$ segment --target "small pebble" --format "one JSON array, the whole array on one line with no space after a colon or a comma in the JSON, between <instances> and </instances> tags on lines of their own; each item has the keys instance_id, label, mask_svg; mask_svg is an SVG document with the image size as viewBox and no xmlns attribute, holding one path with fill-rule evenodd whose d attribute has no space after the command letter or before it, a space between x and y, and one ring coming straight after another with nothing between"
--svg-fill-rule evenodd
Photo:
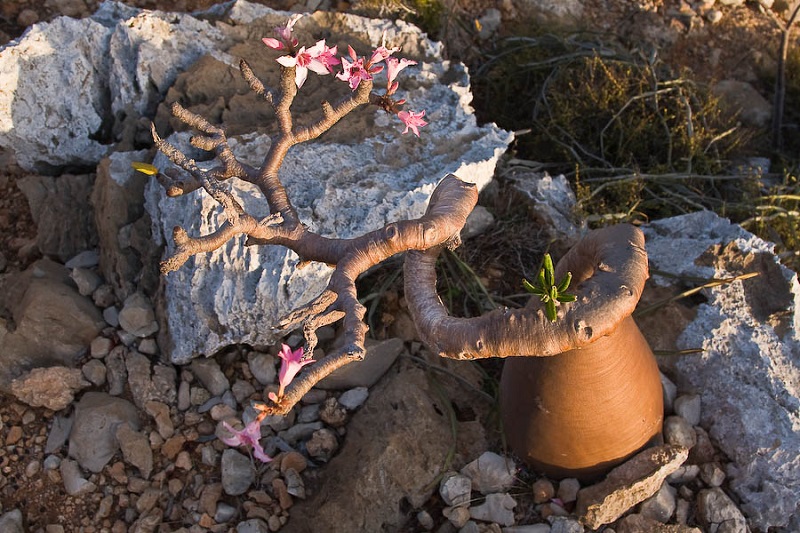
<instances>
[{"instance_id":1,"label":"small pebble","mask_svg":"<svg viewBox=\"0 0 800 533\"><path fill-rule=\"evenodd\" d=\"M101 359L108 355L113 347L113 342L110 338L102 337L97 337L91 342L90 347L90 356L97 359Z\"/></svg>"},{"instance_id":2,"label":"small pebble","mask_svg":"<svg viewBox=\"0 0 800 533\"><path fill-rule=\"evenodd\" d=\"M17 24L21 27L27 27L32 25L39 21L39 17L37 12L31 9L24 9L17 15Z\"/></svg>"},{"instance_id":3,"label":"small pebble","mask_svg":"<svg viewBox=\"0 0 800 533\"><path fill-rule=\"evenodd\" d=\"M351 411L356 409L362 405L367 399L369 395L367 387L357 387L344 392L338 399L339 404Z\"/></svg>"},{"instance_id":4,"label":"small pebble","mask_svg":"<svg viewBox=\"0 0 800 533\"><path fill-rule=\"evenodd\" d=\"M237 508L224 502L219 502L217 505L216 511L214 515L214 521L219 524L226 523L235 517L237 513Z\"/></svg>"},{"instance_id":5,"label":"small pebble","mask_svg":"<svg viewBox=\"0 0 800 533\"><path fill-rule=\"evenodd\" d=\"M675 415L666 418L664 422L663 431L666 443L685 447L691 449L697 442L697 436L693 427L682 417Z\"/></svg>"},{"instance_id":6,"label":"small pebble","mask_svg":"<svg viewBox=\"0 0 800 533\"><path fill-rule=\"evenodd\" d=\"M696 394L690 394L688 395L682 395L677 398L674 403L674 408L675 414L684 418L690 425L695 426L699 425L701 416L701 397Z\"/></svg>"},{"instance_id":7,"label":"small pebble","mask_svg":"<svg viewBox=\"0 0 800 533\"><path fill-rule=\"evenodd\" d=\"M34 477L41 469L41 464L38 460L33 460L26 465L25 472L25 476L30 479Z\"/></svg>"},{"instance_id":8,"label":"small pebble","mask_svg":"<svg viewBox=\"0 0 800 533\"><path fill-rule=\"evenodd\" d=\"M717 463L704 463L700 468L700 478L710 487L720 487L727 476Z\"/></svg>"},{"instance_id":9,"label":"small pebble","mask_svg":"<svg viewBox=\"0 0 800 533\"><path fill-rule=\"evenodd\" d=\"M92 295L92 299L97 307L103 309L107 308L115 304L116 300L112 286L108 284L103 284L96 289Z\"/></svg>"},{"instance_id":10,"label":"small pebble","mask_svg":"<svg viewBox=\"0 0 800 533\"><path fill-rule=\"evenodd\" d=\"M549 501L555 497L555 489L551 481L545 478L541 478L532 483L532 490L534 503L541 504Z\"/></svg>"},{"instance_id":11,"label":"small pebble","mask_svg":"<svg viewBox=\"0 0 800 533\"><path fill-rule=\"evenodd\" d=\"M558 487L557 496L562 502L567 503L574 502L577 498L577 494L580 489L580 484L578 480L574 478L567 478L560 481Z\"/></svg>"}]
</instances>

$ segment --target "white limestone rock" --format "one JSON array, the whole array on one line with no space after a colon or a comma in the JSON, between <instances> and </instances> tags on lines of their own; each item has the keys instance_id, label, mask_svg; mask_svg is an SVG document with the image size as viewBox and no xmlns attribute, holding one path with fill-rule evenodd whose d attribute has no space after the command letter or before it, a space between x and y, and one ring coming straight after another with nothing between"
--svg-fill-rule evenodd
<instances>
[{"instance_id":1,"label":"white limestone rock","mask_svg":"<svg viewBox=\"0 0 800 533\"><path fill-rule=\"evenodd\" d=\"M121 115L134 113L148 117L155 111L155 107L171 85L180 71L184 70L204 54L225 48L226 37L222 31L211 23L189 14L154 11L138 11L135 15L118 20L109 44L110 68L108 83L111 93L111 111L117 119Z\"/></svg>"},{"instance_id":2,"label":"white limestone rock","mask_svg":"<svg viewBox=\"0 0 800 533\"><path fill-rule=\"evenodd\" d=\"M782 266L772 252L773 246L710 212L700 212L651 223L645 229L651 268L687 277L728 278L748 272L759 272L757 277L704 290L708 302L698 306L696 317L678 338L678 349L703 348L702 354L681 356L676 366L679 389L699 391L702 404L701 426L706 429L714 442L732 461L728 473L731 489L739 499L751 528L765 530L774 527L797 527L800 523L800 398L800 287L796 273ZM655 283L671 283L655 275Z\"/></svg>"},{"instance_id":3,"label":"white limestone rock","mask_svg":"<svg viewBox=\"0 0 800 533\"><path fill-rule=\"evenodd\" d=\"M192 15L143 10L108 0L103 3L93 16L81 19L58 17L51 22L35 24L20 38L0 48L0 79L4 80L0 94L0 146L13 149L20 166L29 171L54 174L60 167L93 166L111 151L113 143L129 136L140 116L151 114L179 72L189 66L202 55L230 46L230 38L217 24ZM226 3L227 8L237 13L228 22L244 24L251 17L264 15L265 10L250 8L246 2Z\"/></svg>"},{"instance_id":4,"label":"white limestone rock","mask_svg":"<svg viewBox=\"0 0 800 533\"><path fill-rule=\"evenodd\" d=\"M100 141L108 98L106 81L109 69L106 52L112 29L91 19L78 20L66 17L60 17L48 23L35 24L21 37L0 49L0 77L3 81L0 91L0 146L12 148L21 167L27 170L45 173L60 165L92 165L107 152L108 147Z\"/></svg>"},{"instance_id":5,"label":"white limestone rock","mask_svg":"<svg viewBox=\"0 0 800 533\"><path fill-rule=\"evenodd\" d=\"M402 134L401 122L381 112L373 116L371 109L344 119L319 141L295 146L284 161L280 176L302 219L312 229L330 237L352 237L378 228L392 221L418 217L423 213L433 188L449 172L482 188L491 180L496 163L513 136L493 125L478 126L470 104L469 78L465 66L441 60L440 48L411 25L346 15L315 14L307 24L324 32L326 23L353 45L368 49L379 44L385 31L387 41L417 54L421 64L402 71L400 92L414 110L424 109L430 124L423 129L420 138ZM243 239L235 239L214 252L197 256L163 279L165 327L160 343L175 364L185 363L200 354L211 355L231 342L260 346L272 344L277 338L269 328L283 315L316 297L326 286L331 270L325 265L313 264L297 271L297 255L281 247L243 247ZM154 241L172 250L172 227L181 226L192 236L210 234L223 222L218 204L202 190L180 198L167 198L162 188L152 179L146 191L146 207L152 219ZM234 153L249 164L259 166L269 146L269 136L253 133L230 139ZM232 184L234 195L254 217L264 217L270 213L260 191L247 183ZM176 133L168 140L197 157L188 144L188 134ZM171 165L161 153L153 161L162 170ZM327 83L342 83L326 77Z\"/></svg>"}]
</instances>

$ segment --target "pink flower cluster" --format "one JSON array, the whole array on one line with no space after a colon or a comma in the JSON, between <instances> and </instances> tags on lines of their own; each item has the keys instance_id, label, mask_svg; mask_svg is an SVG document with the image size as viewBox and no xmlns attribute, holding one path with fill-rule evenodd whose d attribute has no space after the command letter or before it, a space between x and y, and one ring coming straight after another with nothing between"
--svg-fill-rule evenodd
<instances>
[{"instance_id":1,"label":"pink flower cluster","mask_svg":"<svg viewBox=\"0 0 800 533\"><path fill-rule=\"evenodd\" d=\"M333 74L333 66L342 64L342 71L335 75L337 79L347 82L352 90L356 90L362 81L373 79L373 75L384 70L384 61L387 74L387 85L385 99L394 94L398 89L397 74L409 65L416 65L415 61L392 57L400 48L388 48L383 44L375 49L369 59L358 56L352 47L348 46L348 57L337 58L337 47L328 47L323 39L310 48L303 47L296 49L299 42L293 35L293 27L302 15L293 15L283 27L274 28L278 38L263 38L264 45L275 50L286 50L290 53L276 59L283 67L295 69L295 84L299 89L305 83L309 70L321 75ZM410 130L419 137L419 128L428 124L423 118L425 111L418 112L408 111L393 111L406 126L404 134ZM406 101L402 99L392 101L393 107L403 105Z\"/></svg>"},{"instance_id":2,"label":"pink flower cluster","mask_svg":"<svg viewBox=\"0 0 800 533\"><path fill-rule=\"evenodd\" d=\"M246 446L253 449L253 456L263 462L269 462L273 459L265 453L260 443L261 434L260 428L265 412L258 416L241 430L236 430L225 421L222 426L231 433L232 437L221 438L222 442L230 446ZM268 396L273 402L278 402L283 395L285 387L289 385L303 367L314 362L313 359L303 359L304 352L302 347L294 351L287 345L282 345L282 351L278 354L282 361L279 373L279 390L277 394L270 392Z\"/></svg>"}]
</instances>

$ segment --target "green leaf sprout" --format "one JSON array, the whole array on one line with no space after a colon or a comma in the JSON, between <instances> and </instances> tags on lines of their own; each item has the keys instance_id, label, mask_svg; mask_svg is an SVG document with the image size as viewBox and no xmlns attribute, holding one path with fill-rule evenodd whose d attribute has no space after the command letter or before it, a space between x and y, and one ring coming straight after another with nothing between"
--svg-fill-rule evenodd
<instances>
[{"instance_id":1,"label":"green leaf sprout","mask_svg":"<svg viewBox=\"0 0 800 533\"><path fill-rule=\"evenodd\" d=\"M535 286L525 279L523 279L523 286L528 292L538 295L545 306L545 312L547 317L551 322L555 322L557 317L556 307L558 302L563 303L576 301L576 295L566 293L572 279L572 275L569 271L560 282L556 285L554 267L550 254L545 254L543 260L543 265L539 272L537 279L537 285Z\"/></svg>"}]
</instances>

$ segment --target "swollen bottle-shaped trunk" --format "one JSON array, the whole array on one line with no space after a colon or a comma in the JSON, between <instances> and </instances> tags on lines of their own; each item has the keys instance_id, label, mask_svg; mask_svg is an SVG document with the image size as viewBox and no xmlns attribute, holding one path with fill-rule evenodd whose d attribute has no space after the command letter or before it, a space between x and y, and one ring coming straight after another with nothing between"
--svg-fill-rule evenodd
<instances>
[{"instance_id":1,"label":"swollen bottle-shaped trunk","mask_svg":"<svg viewBox=\"0 0 800 533\"><path fill-rule=\"evenodd\" d=\"M594 480L660 436L663 414L663 399L658 367L650 348L632 318L627 316L616 330L588 345L549 357L516 357L505 360L501 382L501 412L507 443L516 454L534 469L555 478L576 477L582 480Z\"/></svg>"}]
</instances>

